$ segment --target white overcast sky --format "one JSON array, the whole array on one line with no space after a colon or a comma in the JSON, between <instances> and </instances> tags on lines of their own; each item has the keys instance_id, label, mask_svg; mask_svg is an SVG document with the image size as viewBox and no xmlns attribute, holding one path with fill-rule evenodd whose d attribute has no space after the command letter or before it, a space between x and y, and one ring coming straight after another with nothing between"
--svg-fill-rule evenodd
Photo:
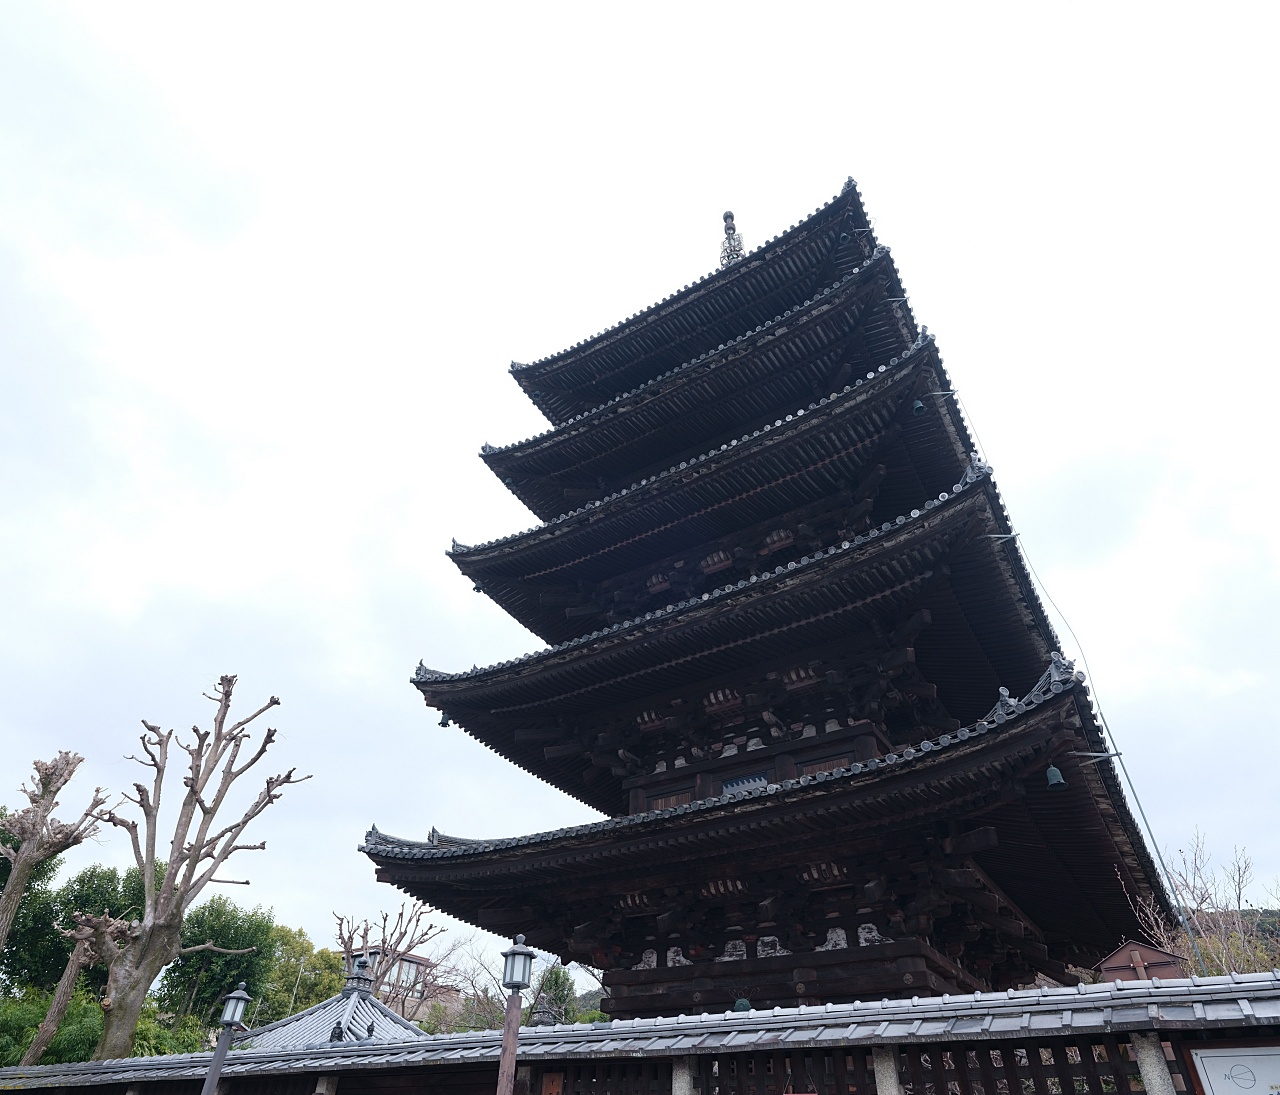
<instances>
[{"instance_id":1,"label":"white overcast sky","mask_svg":"<svg viewBox=\"0 0 1280 1095\"><path fill-rule=\"evenodd\" d=\"M1276 7L1264 3L610 5L5 3L0 8L0 798L12 807L29 759L73 747L88 758L63 812L99 783L125 789L140 717L180 728L208 718L201 694L221 672L239 672L244 702L280 695L271 763L315 774L255 826L268 851L243 854L226 875L254 882L230 892L329 942L332 910L367 915L397 902L355 848L371 821L393 834L511 835L585 821L592 812L447 728L407 682L417 660L446 670L489 664L541 645L470 587L443 555L451 537L475 543L534 523L475 456L481 444L517 441L546 425L506 374L509 361L541 358L643 307L714 267L726 208L751 247L788 228L856 177L881 241L892 248L919 320L935 333L1032 562L1086 650L1094 684L1162 845L1176 850L1199 825L1221 857L1244 844L1266 879L1280 874L1276 808L1280 529L1274 468L1280 398L1272 322L1277 294ZM115 834L70 856L70 866L127 860Z\"/></svg>"}]
</instances>

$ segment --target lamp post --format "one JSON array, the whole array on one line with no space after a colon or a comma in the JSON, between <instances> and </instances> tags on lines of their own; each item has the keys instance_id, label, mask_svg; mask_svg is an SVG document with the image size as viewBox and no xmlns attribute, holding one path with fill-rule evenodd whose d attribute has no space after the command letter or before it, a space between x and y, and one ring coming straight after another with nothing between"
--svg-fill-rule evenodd
<instances>
[{"instance_id":1,"label":"lamp post","mask_svg":"<svg viewBox=\"0 0 1280 1095\"><path fill-rule=\"evenodd\" d=\"M201 1095L215 1095L223 1066L232 1038L234 1029L240 1022L251 999L245 990L245 983L241 982L234 991L228 994L225 998L221 1020L222 1028L207 1075L202 1088Z\"/></svg>"},{"instance_id":2,"label":"lamp post","mask_svg":"<svg viewBox=\"0 0 1280 1095\"><path fill-rule=\"evenodd\" d=\"M503 953L504 963L502 986L510 992L506 1006L496 1095L513 1095L515 1075L518 1033L522 1002L521 991L530 986L534 951L524 945L524 934L516 936L512 947Z\"/></svg>"}]
</instances>

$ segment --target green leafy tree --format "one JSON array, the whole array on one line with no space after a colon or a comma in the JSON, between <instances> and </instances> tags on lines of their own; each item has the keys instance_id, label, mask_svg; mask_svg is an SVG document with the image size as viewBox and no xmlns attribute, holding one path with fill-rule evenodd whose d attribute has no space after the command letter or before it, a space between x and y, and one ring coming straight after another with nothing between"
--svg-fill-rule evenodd
<instances>
[{"instance_id":1,"label":"green leafy tree","mask_svg":"<svg viewBox=\"0 0 1280 1095\"><path fill-rule=\"evenodd\" d=\"M133 867L122 873L114 868L93 865L84 869L55 890L46 878L32 882L19 908L8 942L0 956L0 975L11 986L31 986L50 992L58 982L72 949L72 943L61 931L75 928L73 917L76 913L99 914L106 910L123 919L131 919L141 914L144 890L140 873ZM106 969L99 966L85 971L86 987L100 993L106 982Z\"/></svg>"},{"instance_id":2,"label":"green leafy tree","mask_svg":"<svg viewBox=\"0 0 1280 1095\"><path fill-rule=\"evenodd\" d=\"M304 1010L338 993L342 989L345 979L345 968L342 956L333 950L315 948L305 931L276 924L272 930L272 963L261 993L251 1015L251 1025L262 1026Z\"/></svg>"},{"instance_id":3,"label":"green leafy tree","mask_svg":"<svg viewBox=\"0 0 1280 1095\"><path fill-rule=\"evenodd\" d=\"M544 1024L564 1024L578 1021L578 1006L576 989L571 976L567 969L557 961L544 969L541 976L536 982L533 1002L524 1009L523 1021Z\"/></svg>"},{"instance_id":4,"label":"green leafy tree","mask_svg":"<svg viewBox=\"0 0 1280 1095\"><path fill-rule=\"evenodd\" d=\"M94 993L82 990L75 994L53 1039L40 1059L41 1064L67 1063L89 1060L103 1030L103 1016ZM132 1048L132 1057L198 1052L209 1047L209 1031L193 1016L188 1016L174 1028L165 1022L154 1001L148 1001L142 1012ZM48 1007L50 996L33 988L18 995L0 998L0 1067L17 1065L31 1043Z\"/></svg>"},{"instance_id":5,"label":"green leafy tree","mask_svg":"<svg viewBox=\"0 0 1280 1095\"><path fill-rule=\"evenodd\" d=\"M200 1052L209 1048L210 1040L210 1029L195 1015L186 1015L173 1025L166 1021L155 1000L149 1000L142 1010L134 1039L132 1056L137 1057ZM91 1053L96 1040L86 1051L86 1059ZM100 1022L98 1028L99 1035L102 1027Z\"/></svg>"},{"instance_id":6,"label":"green leafy tree","mask_svg":"<svg viewBox=\"0 0 1280 1095\"><path fill-rule=\"evenodd\" d=\"M464 993L449 1029L453 1031L488 1030L501 1029L505 1018L505 999L503 995L485 986L476 991Z\"/></svg>"},{"instance_id":7,"label":"green leafy tree","mask_svg":"<svg viewBox=\"0 0 1280 1095\"><path fill-rule=\"evenodd\" d=\"M72 1000L60 1028L41 1059L44 1064L62 1063L89 1060L102 1028L102 1014L92 993L80 992ZM49 995L34 989L28 989L21 994L0 999L0 1065L7 1066L17 1065L34 1038L39 1025L44 1018L49 1004Z\"/></svg>"},{"instance_id":8,"label":"green leafy tree","mask_svg":"<svg viewBox=\"0 0 1280 1095\"><path fill-rule=\"evenodd\" d=\"M216 948L179 955L165 971L157 996L160 1006L173 1015L175 1023L192 1015L206 1026L212 1024L224 994L242 980L252 996L260 994L269 981L275 958L274 920L271 910L241 908L225 896L217 895L190 911L183 920L180 938L182 948L190 948L212 941Z\"/></svg>"}]
</instances>

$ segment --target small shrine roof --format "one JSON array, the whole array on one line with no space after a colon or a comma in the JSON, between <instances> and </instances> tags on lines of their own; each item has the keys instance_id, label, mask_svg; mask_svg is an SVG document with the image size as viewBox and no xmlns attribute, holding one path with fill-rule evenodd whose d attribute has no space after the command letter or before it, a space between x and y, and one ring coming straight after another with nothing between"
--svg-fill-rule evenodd
<instances>
[{"instance_id":1,"label":"small shrine roof","mask_svg":"<svg viewBox=\"0 0 1280 1095\"><path fill-rule=\"evenodd\" d=\"M305 1010L265 1026L243 1032L233 1039L233 1047L239 1050L291 1050L355 1042L369 1044L416 1042L428 1036L419 1027L400 1016L381 1002L372 991L372 980L367 974L367 960L360 958L355 972L348 976L346 985L340 993Z\"/></svg>"}]
</instances>

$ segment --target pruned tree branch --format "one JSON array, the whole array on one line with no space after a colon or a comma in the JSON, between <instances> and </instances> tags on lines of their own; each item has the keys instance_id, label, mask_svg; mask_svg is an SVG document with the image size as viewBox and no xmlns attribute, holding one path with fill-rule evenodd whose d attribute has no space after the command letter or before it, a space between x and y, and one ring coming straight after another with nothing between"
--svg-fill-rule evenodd
<instances>
[{"instance_id":1,"label":"pruned tree branch","mask_svg":"<svg viewBox=\"0 0 1280 1095\"><path fill-rule=\"evenodd\" d=\"M216 705L210 728L194 727L182 737L144 720L139 763L153 771L149 784L135 783L135 795L125 796L139 816L123 816L114 809L103 819L127 832L146 889L142 920L131 923L123 934L101 935L100 950L109 969L103 1033L94 1058L127 1056L146 991L164 966L179 956L205 951L229 954L249 953L206 944L183 948L179 939L183 917L208 884L230 881L215 876L235 852L265 849L265 842L254 844L243 839L247 826L281 797L285 788L309 779L292 769L266 778L256 796L235 820L226 820L228 798L237 782L259 762L278 735L267 727L255 747L250 744L250 728L263 714L281 702L274 696L243 719L230 718L237 677L225 674L207 697ZM172 830L163 835L159 827L162 793L171 762L170 747L175 742L186 756L181 766L181 789ZM162 874L157 871L161 836L169 841Z\"/></svg>"},{"instance_id":2,"label":"pruned tree branch","mask_svg":"<svg viewBox=\"0 0 1280 1095\"><path fill-rule=\"evenodd\" d=\"M445 990L452 987L455 979L451 965L454 946L427 954L419 951L447 930L426 920L436 910L415 900L401 905L393 922L389 913L383 911L377 921L359 921L334 913L337 924L337 940L342 949L348 970L353 969L356 958L363 957L368 961L375 994L410 1020Z\"/></svg>"},{"instance_id":3,"label":"pruned tree branch","mask_svg":"<svg viewBox=\"0 0 1280 1095\"><path fill-rule=\"evenodd\" d=\"M58 805L57 797L73 777L84 758L73 752L61 751L52 761L33 761L34 777L19 789L28 798L29 806L0 819L0 829L11 838L12 843L0 841L0 852L10 861L10 874L0 898L0 949L4 946L23 894L35 868L97 834L99 825L108 818L102 809L108 799L102 787L95 788L89 804L74 823L66 824L51 816Z\"/></svg>"},{"instance_id":4,"label":"pruned tree branch","mask_svg":"<svg viewBox=\"0 0 1280 1095\"><path fill-rule=\"evenodd\" d=\"M253 953L258 949L254 947L239 949L233 949L216 946L211 940L203 944L180 948L177 953L178 958L199 952L206 951L216 953L233 955Z\"/></svg>"}]
</instances>

